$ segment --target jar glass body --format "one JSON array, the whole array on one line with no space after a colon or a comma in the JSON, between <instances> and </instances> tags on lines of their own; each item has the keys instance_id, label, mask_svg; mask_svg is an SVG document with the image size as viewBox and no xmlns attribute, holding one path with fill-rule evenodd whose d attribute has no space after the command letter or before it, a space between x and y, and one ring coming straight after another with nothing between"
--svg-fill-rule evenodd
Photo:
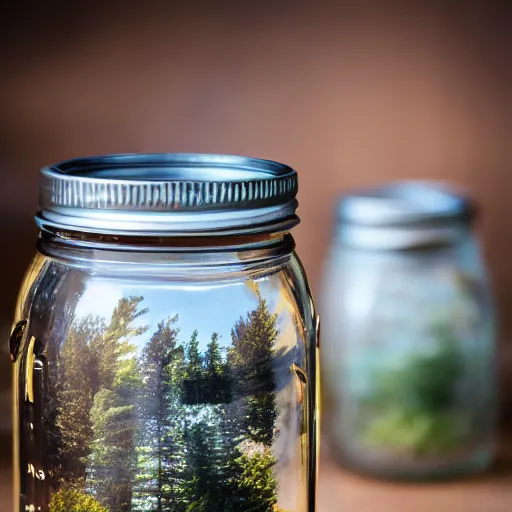
<instances>
[{"instance_id":1,"label":"jar glass body","mask_svg":"<svg viewBox=\"0 0 512 512\"><path fill-rule=\"evenodd\" d=\"M314 511L316 465L316 319L305 275L293 249L293 239L287 235L248 239L237 246L215 245L196 240L183 245L149 249L136 246L111 247L107 244L80 243L46 235L39 242L39 251L22 284L10 346L14 368L16 510L54 512L214 511Z\"/></svg>"},{"instance_id":2,"label":"jar glass body","mask_svg":"<svg viewBox=\"0 0 512 512\"><path fill-rule=\"evenodd\" d=\"M322 359L329 438L340 462L356 470L386 478L419 479L449 477L487 469L494 455L496 442L496 406L497 374L494 309L489 281L477 242L468 229L461 227L454 230L449 243L396 250L367 250L334 241L325 269L322 303L324 341Z\"/></svg>"}]
</instances>

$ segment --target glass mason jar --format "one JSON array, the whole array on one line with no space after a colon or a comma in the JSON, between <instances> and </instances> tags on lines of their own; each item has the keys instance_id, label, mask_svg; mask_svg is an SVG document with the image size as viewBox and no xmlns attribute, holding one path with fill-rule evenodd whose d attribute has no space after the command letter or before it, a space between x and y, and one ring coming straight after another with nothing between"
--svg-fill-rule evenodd
<instances>
[{"instance_id":1,"label":"glass mason jar","mask_svg":"<svg viewBox=\"0 0 512 512\"><path fill-rule=\"evenodd\" d=\"M172 155L117 155L70 160L41 170L38 252L21 288L10 346L15 376L15 510L52 512L227 511L314 511L316 471L316 383L317 321L305 275L288 230L298 223L296 208L297 174L289 167L274 162L232 156Z\"/></svg>"},{"instance_id":2,"label":"glass mason jar","mask_svg":"<svg viewBox=\"0 0 512 512\"><path fill-rule=\"evenodd\" d=\"M322 301L323 333L322 366L326 403L324 408L329 439L338 460L349 468L383 478L422 479L449 477L485 470L493 458L496 440L496 373L495 322L489 281L477 242L471 231L474 208L468 199L440 185L421 182L400 182L379 188L360 191L342 198L338 211L339 221L325 267Z\"/></svg>"}]
</instances>

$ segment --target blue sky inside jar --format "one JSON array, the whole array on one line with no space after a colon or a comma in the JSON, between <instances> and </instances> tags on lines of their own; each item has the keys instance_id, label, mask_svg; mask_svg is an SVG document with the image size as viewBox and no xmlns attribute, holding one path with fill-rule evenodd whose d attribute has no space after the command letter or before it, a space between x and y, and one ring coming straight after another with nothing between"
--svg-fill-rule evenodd
<instances>
[{"instance_id":1,"label":"blue sky inside jar","mask_svg":"<svg viewBox=\"0 0 512 512\"><path fill-rule=\"evenodd\" d=\"M179 336L180 342L184 344L189 341L194 331L198 331L199 350L205 350L214 332L220 335L219 342L222 348L231 344L231 330L237 321L259 305L253 281L205 284L177 283L165 283L145 284L116 280L97 278L88 282L75 310L75 320L83 319L89 315L101 317L108 323L120 299L135 296L144 296L139 309L148 308L148 312L135 320L133 326L148 326L147 330L141 335L133 337L130 342L136 346L139 354L157 328L159 323L177 314L178 319L175 325L180 331ZM272 279L264 278L258 281L258 289L268 304L269 311L278 313L278 325L281 332L288 331L289 314L283 314L283 308L287 309L287 305L283 303L284 299Z\"/></svg>"}]
</instances>

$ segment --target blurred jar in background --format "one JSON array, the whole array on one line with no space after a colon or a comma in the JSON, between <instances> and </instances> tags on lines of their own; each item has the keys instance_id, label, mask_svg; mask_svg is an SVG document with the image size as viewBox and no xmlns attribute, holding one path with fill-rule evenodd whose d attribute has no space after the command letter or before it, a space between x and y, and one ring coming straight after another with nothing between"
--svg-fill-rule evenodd
<instances>
[{"instance_id":1,"label":"blurred jar in background","mask_svg":"<svg viewBox=\"0 0 512 512\"><path fill-rule=\"evenodd\" d=\"M423 182L399 182L345 196L340 200L337 226L325 267L322 302L324 407L327 437L339 461L351 469L386 478L425 479L459 476L488 469L495 451L497 367L496 360L494 311L489 281L477 241L471 230L475 209L469 200L440 185Z\"/></svg>"}]
</instances>

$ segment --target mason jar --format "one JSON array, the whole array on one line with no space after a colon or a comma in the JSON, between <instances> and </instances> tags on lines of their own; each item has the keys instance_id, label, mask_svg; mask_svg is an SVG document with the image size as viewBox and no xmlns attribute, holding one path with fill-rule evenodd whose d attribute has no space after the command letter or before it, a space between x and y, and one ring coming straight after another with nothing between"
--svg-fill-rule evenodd
<instances>
[{"instance_id":1,"label":"mason jar","mask_svg":"<svg viewBox=\"0 0 512 512\"><path fill-rule=\"evenodd\" d=\"M447 185L423 182L398 182L373 189L356 191L343 197L337 210L338 221L325 267L322 297L323 337L322 361L325 398L325 420L332 451L341 464L356 471L384 478L419 479L452 477L487 470L495 454L497 369L493 304L488 275L477 240L472 230L475 208L470 200Z\"/></svg>"},{"instance_id":2,"label":"mason jar","mask_svg":"<svg viewBox=\"0 0 512 512\"><path fill-rule=\"evenodd\" d=\"M69 160L41 170L38 250L21 288L10 344L14 373L15 511L55 512L315 511L316 468L316 396L317 320L308 285L289 230L299 222L296 212L297 172L277 162L231 156L182 154L104 156Z\"/></svg>"}]
</instances>

